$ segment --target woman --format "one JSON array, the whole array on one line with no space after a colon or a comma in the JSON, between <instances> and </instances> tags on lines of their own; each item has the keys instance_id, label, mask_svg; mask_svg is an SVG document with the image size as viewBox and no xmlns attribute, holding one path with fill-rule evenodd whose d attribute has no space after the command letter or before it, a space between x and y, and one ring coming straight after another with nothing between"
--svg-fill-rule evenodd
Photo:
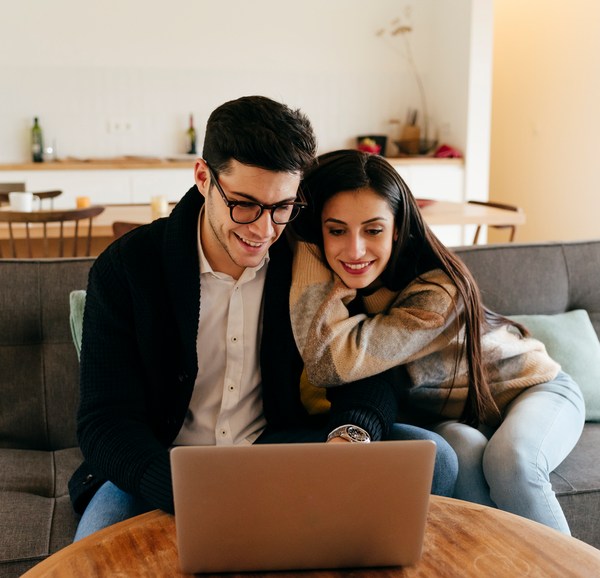
<instances>
[{"instance_id":1,"label":"woman","mask_svg":"<svg viewBox=\"0 0 600 578\"><path fill-rule=\"evenodd\" d=\"M494 506L533 519L568 534L570 530L549 482L549 474L567 456L579 438L584 424L584 403L578 387L547 354L544 345L530 336L524 327L484 308L476 283L464 264L435 237L423 220L413 195L393 167L379 156L348 150L324 154L315 168L304 177L303 188L313 207L293 229L305 242L297 243L290 303L295 336L311 383L316 386L336 386L385 371L397 371L398 386L404 391L399 409L406 419L440 433L457 451L460 468L454 497Z\"/></svg>"}]
</instances>

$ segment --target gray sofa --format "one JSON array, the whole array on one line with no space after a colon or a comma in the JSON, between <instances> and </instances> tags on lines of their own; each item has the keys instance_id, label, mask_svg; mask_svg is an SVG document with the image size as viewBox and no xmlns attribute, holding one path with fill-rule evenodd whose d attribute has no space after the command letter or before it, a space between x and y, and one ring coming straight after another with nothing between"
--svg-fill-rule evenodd
<instances>
[{"instance_id":1,"label":"gray sofa","mask_svg":"<svg viewBox=\"0 0 600 578\"><path fill-rule=\"evenodd\" d=\"M78 364L69 324L69 294L72 290L85 288L88 270L94 259L63 259L59 260L0 260L0 577L11 577L20 575L45 557L70 543L77 524L67 493L67 481L81 459L75 435L75 421L78 393ZM479 280L486 305L504 314L553 314L576 309L587 309L596 331L600 335L600 241L557 244L486 246L457 250ZM552 481L571 526L574 537L600 548L600 463L597 457L600 444L600 423L587 423L582 438L573 452L552 475Z\"/></svg>"}]
</instances>

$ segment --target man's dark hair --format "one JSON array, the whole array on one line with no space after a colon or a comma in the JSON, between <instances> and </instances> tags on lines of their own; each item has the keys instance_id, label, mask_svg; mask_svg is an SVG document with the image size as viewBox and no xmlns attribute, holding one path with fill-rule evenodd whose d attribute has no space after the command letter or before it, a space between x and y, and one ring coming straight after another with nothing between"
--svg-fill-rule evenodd
<instances>
[{"instance_id":1,"label":"man's dark hair","mask_svg":"<svg viewBox=\"0 0 600 578\"><path fill-rule=\"evenodd\" d=\"M314 164L316 152L316 139L309 119L299 110L293 110L285 105L262 96L248 96L227 102L215 109L208 119L203 150L203 157L215 172L226 172L232 158L243 164L279 172L302 172Z\"/></svg>"}]
</instances>

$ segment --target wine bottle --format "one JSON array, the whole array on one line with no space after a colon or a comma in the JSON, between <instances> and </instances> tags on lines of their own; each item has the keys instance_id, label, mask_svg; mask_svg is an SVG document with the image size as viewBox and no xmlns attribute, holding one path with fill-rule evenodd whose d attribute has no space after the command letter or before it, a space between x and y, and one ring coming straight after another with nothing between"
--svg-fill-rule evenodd
<instances>
[{"instance_id":1,"label":"wine bottle","mask_svg":"<svg viewBox=\"0 0 600 578\"><path fill-rule=\"evenodd\" d=\"M34 117L34 122L33 126L31 130L31 144L32 158L33 162L43 162L43 137L42 130L39 124L38 117Z\"/></svg>"},{"instance_id":2,"label":"wine bottle","mask_svg":"<svg viewBox=\"0 0 600 578\"><path fill-rule=\"evenodd\" d=\"M188 142L189 146L187 153L196 155L196 144L197 138L196 131L194 125L193 114L190 114L190 122L189 127L187 131Z\"/></svg>"}]
</instances>

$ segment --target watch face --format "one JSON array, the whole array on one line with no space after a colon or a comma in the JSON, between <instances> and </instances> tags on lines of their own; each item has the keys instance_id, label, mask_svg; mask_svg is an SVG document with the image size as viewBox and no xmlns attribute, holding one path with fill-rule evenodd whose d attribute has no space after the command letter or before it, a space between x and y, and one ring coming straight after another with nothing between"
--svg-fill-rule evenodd
<instances>
[{"instance_id":1,"label":"watch face","mask_svg":"<svg viewBox=\"0 0 600 578\"><path fill-rule=\"evenodd\" d=\"M357 427L351 426L346 429L348 434L355 442L363 442L368 441L371 439L365 431Z\"/></svg>"}]
</instances>

